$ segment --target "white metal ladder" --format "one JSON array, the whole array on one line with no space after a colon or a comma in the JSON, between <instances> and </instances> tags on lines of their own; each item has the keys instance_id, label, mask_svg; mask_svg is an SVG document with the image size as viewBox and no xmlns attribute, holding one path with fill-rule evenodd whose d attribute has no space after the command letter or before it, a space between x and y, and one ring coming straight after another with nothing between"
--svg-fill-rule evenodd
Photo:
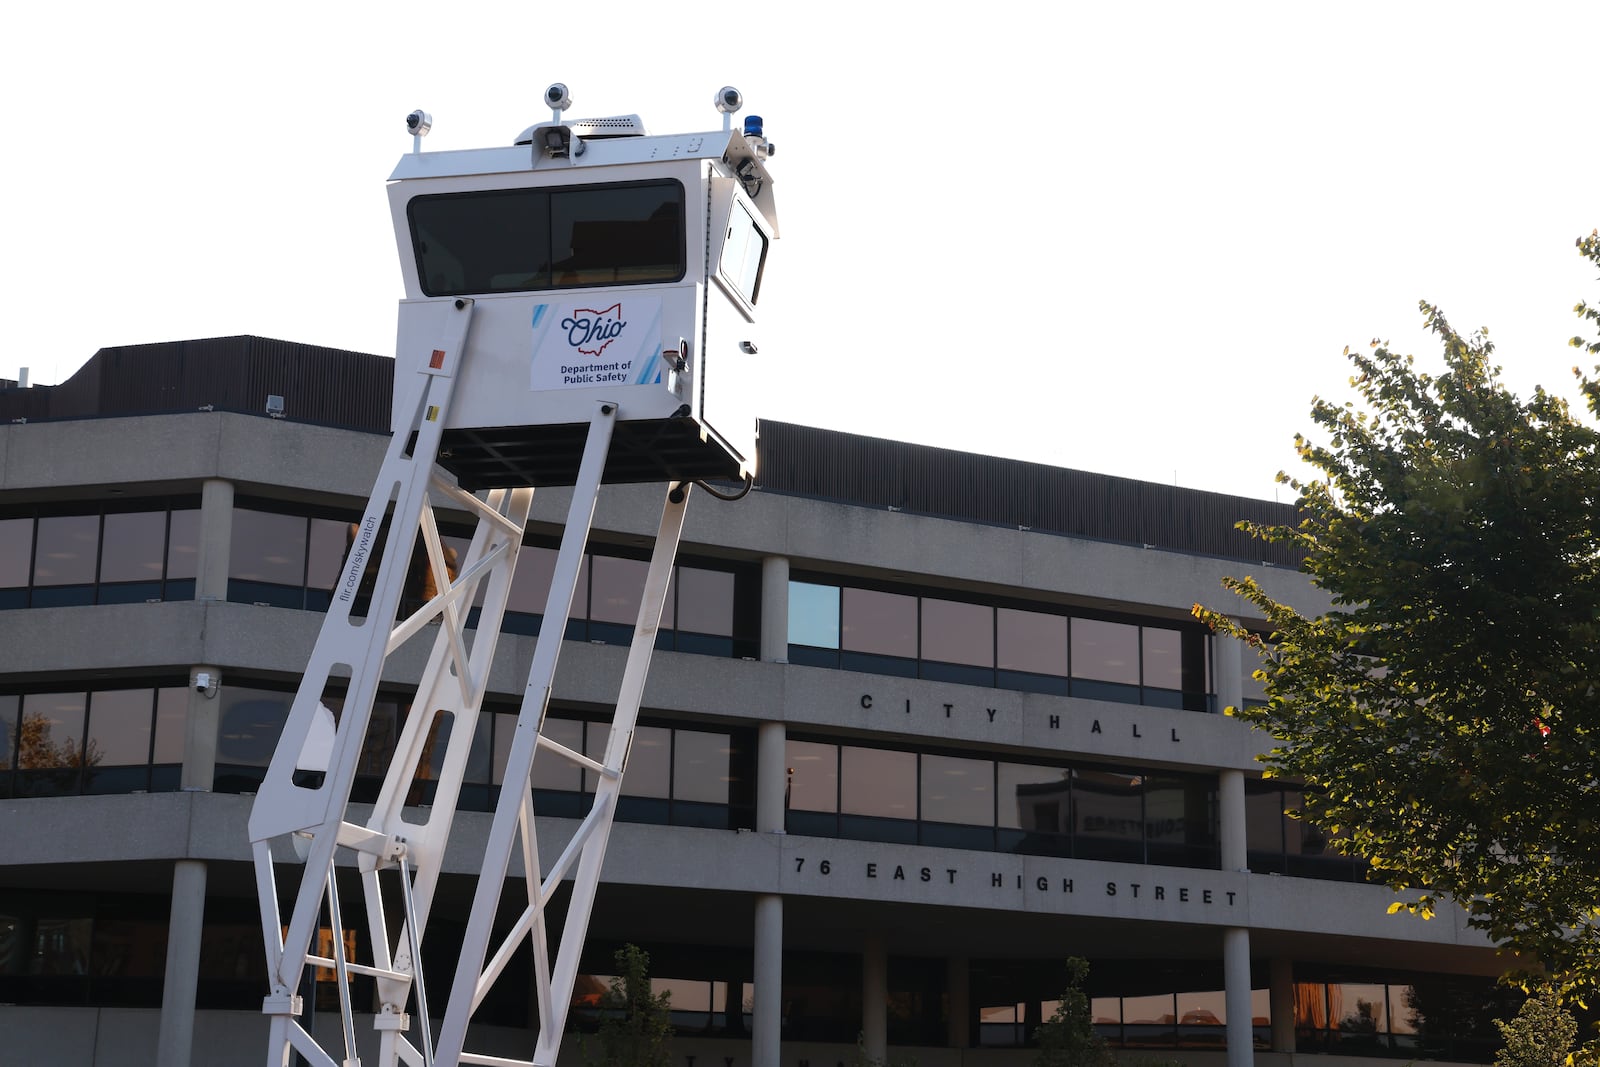
<instances>
[{"instance_id":1,"label":"white metal ladder","mask_svg":"<svg viewBox=\"0 0 1600 1067\"><path fill-rule=\"evenodd\" d=\"M295 1052L317 1067L358 1067L357 1038L349 981L353 974L376 979L379 1067L476 1064L554 1067L686 509L689 486L669 486L604 756L596 761L542 735L558 658L618 412L615 403L595 404L453 982L435 1049L421 959L427 926L532 499L532 488L494 489L482 501L439 476L434 467L472 315L472 300L457 299L443 335L416 383L396 382L396 409L409 414L392 439L249 821L271 990L262 1005L270 1020L267 1067L288 1067ZM434 622L439 629L372 814L362 825L346 820L346 809L380 681L390 655ZM531 1061L466 1052L468 1022L525 937L532 942L539 1030ZM532 759L541 747L595 773L597 783L590 811L549 872L541 874L531 790ZM342 1058L336 1059L300 1023L300 987L309 967L333 968L340 999ZM359 869L373 959L351 960L334 866L342 855ZM436 498L476 515L479 522L458 574L451 580L433 511ZM513 849L520 843L527 904L490 958L488 952ZM438 593L395 625L418 531ZM556 960L552 968L545 909L569 874L574 882ZM304 864L287 927L281 922L274 865L298 859ZM431 809L406 808L425 759L437 770ZM404 912L396 935L385 918L383 884L397 881ZM352 616L381 541L382 551L365 618ZM330 691L343 686L345 696L331 731ZM433 750L449 716L443 761ZM322 928L331 956L311 943ZM475 631L465 625L474 605L479 611Z\"/></svg>"}]
</instances>

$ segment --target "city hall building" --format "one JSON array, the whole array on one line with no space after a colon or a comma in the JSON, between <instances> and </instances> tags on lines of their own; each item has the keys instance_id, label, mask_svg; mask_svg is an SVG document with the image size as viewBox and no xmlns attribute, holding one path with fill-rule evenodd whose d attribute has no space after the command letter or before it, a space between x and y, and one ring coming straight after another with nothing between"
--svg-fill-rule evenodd
<instances>
[{"instance_id":1,"label":"city hall building","mask_svg":"<svg viewBox=\"0 0 1600 1067\"><path fill-rule=\"evenodd\" d=\"M739 1067L832 1067L866 1053L923 1067L1030 1064L1034 1031L1060 996L1068 956L1085 957L1095 1026L1119 1054L1198 1064L1289 1064L1299 1055L1488 1062L1505 1002L1493 979L1505 961L1454 912L1426 921L1386 913L1393 895L1365 882L1363 865L1294 819L1296 786L1262 778L1256 758L1269 741L1219 712L1259 695L1239 644L1214 638L1190 615L1194 602L1233 608L1220 580L1249 573L1308 612L1327 606L1282 548L1248 539L1237 520L1290 521L1289 506L779 423L761 423L757 487L738 503L692 500L593 916L562 1062L577 1064L620 946L646 949L656 987L671 992L674 1063ZM61 386L0 390L0 1057L6 1065L261 1064L265 968L246 822L388 439L392 359L239 336L100 351ZM461 935L542 612L567 494L540 489L507 614L423 959L430 986L449 990L451 934ZM563 646L547 730L573 751L595 753L637 611L660 494L638 485L604 490ZM392 658L362 755L355 802L372 802L408 710L422 656ZM474 1018L475 1043L525 1058L535 998L516 961ZM584 771L540 756L533 773L541 850L557 851L595 783ZM339 1027L335 973L322 968L304 991L309 1028ZM366 930L349 927L343 947L359 957ZM356 1004L373 1001L371 979L353 978ZM426 773L409 799L431 803Z\"/></svg>"}]
</instances>

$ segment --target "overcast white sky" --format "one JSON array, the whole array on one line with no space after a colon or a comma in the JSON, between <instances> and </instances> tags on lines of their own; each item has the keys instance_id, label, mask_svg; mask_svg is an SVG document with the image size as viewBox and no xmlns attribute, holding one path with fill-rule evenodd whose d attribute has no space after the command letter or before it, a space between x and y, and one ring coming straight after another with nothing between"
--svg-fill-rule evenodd
<instances>
[{"instance_id":1,"label":"overcast white sky","mask_svg":"<svg viewBox=\"0 0 1600 1067\"><path fill-rule=\"evenodd\" d=\"M1510 382L1567 390L1576 300L1600 298L1600 284L1572 242L1600 224L1600 144L1594 136L1600 3L991 3L977 6L846 3L371 4L287 1L270 4L33 4L8 16L3 53L7 337L0 378L26 365L37 385L62 381L102 346L246 333L391 354L400 278L382 183L410 144L403 116L420 106L435 116L428 150L499 145L548 114L540 95L552 80L570 85L573 117L638 112L653 133L721 128L712 92L733 83L767 124L783 237L775 248L762 300L773 376L763 416L1268 499L1315 394L1346 396L1344 348L1381 336L1427 360L1438 351L1418 330L1417 300L1439 303L1458 327L1489 326Z\"/></svg>"}]
</instances>

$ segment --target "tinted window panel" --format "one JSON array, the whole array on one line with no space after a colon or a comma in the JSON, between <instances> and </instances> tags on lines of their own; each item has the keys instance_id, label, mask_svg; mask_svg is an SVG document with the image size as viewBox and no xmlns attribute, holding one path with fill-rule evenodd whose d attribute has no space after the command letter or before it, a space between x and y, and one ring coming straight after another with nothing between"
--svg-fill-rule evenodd
<instances>
[{"instance_id":1,"label":"tinted window panel","mask_svg":"<svg viewBox=\"0 0 1600 1067\"><path fill-rule=\"evenodd\" d=\"M188 688L170 687L157 690L156 717L153 762L159 764L176 764L183 763L189 694Z\"/></svg>"},{"instance_id":2,"label":"tinted window panel","mask_svg":"<svg viewBox=\"0 0 1600 1067\"><path fill-rule=\"evenodd\" d=\"M269 764L292 702L292 694L224 685L218 699L220 703L217 756L218 763L265 767Z\"/></svg>"},{"instance_id":3,"label":"tinted window panel","mask_svg":"<svg viewBox=\"0 0 1600 1067\"><path fill-rule=\"evenodd\" d=\"M842 775L841 812L846 814L914 820L917 814L916 755L912 753L844 746L841 751Z\"/></svg>"},{"instance_id":4,"label":"tinted window panel","mask_svg":"<svg viewBox=\"0 0 1600 1067\"><path fill-rule=\"evenodd\" d=\"M1139 684L1139 650L1138 627L1131 625L1076 618L1071 620L1071 669L1073 677L1133 685Z\"/></svg>"},{"instance_id":5,"label":"tinted window panel","mask_svg":"<svg viewBox=\"0 0 1600 1067\"><path fill-rule=\"evenodd\" d=\"M433 296L538 290L554 287L675 281L684 275L683 192L680 184L672 181L559 190L513 190L413 198L407 207L423 292Z\"/></svg>"},{"instance_id":6,"label":"tinted window panel","mask_svg":"<svg viewBox=\"0 0 1600 1067\"><path fill-rule=\"evenodd\" d=\"M749 210L736 199L730 213L730 221L722 256L721 273L750 304L754 305L758 300L761 270L767 250L767 240L755 224Z\"/></svg>"},{"instance_id":7,"label":"tinted window panel","mask_svg":"<svg viewBox=\"0 0 1600 1067\"><path fill-rule=\"evenodd\" d=\"M838 749L835 745L801 741L787 740L786 745L786 758L789 775L788 808L795 810L825 812L836 812L838 805Z\"/></svg>"},{"instance_id":8,"label":"tinted window panel","mask_svg":"<svg viewBox=\"0 0 1600 1067\"><path fill-rule=\"evenodd\" d=\"M838 648L840 637L840 591L838 587L791 581L789 588L789 643L827 648Z\"/></svg>"},{"instance_id":9,"label":"tinted window panel","mask_svg":"<svg viewBox=\"0 0 1600 1067\"><path fill-rule=\"evenodd\" d=\"M94 583L100 519L98 515L42 517L38 521L38 537L34 565L34 581L37 586L89 584Z\"/></svg>"},{"instance_id":10,"label":"tinted window panel","mask_svg":"<svg viewBox=\"0 0 1600 1067\"><path fill-rule=\"evenodd\" d=\"M730 768L730 738L725 734L678 729L673 732L673 770L672 791L674 799L716 804L728 804Z\"/></svg>"},{"instance_id":11,"label":"tinted window panel","mask_svg":"<svg viewBox=\"0 0 1600 1067\"><path fill-rule=\"evenodd\" d=\"M345 554L349 527L349 523L326 519L312 518L310 524L307 550L308 562L306 583L309 588L324 591L332 591L338 580Z\"/></svg>"},{"instance_id":12,"label":"tinted window panel","mask_svg":"<svg viewBox=\"0 0 1600 1067\"><path fill-rule=\"evenodd\" d=\"M686 631L732 637L734 606L734 574L691 567L679 567L677 573L677 605L676 628Z\"/></svg>"},{"instance_id":13,"label":"tinted window panel","mask_svg":"<svg viewBox=\"0 0 1600 1067\"><path fill-rule=\"evenodd\" d=\"M153 689L96 692L91 695L88 720L89 764L101 766L122 766L148 763L153 717Z\"/></svg>"},{"instance_id":14,"label":"tinted window panel","mask_svg":"<svg viewBox=\"0 0 1600 1067\"><path fill-rule=\"evenodd\" d=\"M30 694L23 698L17 764L20 769L46 769L78 766L81 761L87 696L83 693Z\"/></svg>"},{"instance_id":15,"label":"tinted window panel","mask_svg":"<svg viewBox=\"0 0 1600 1067\"><path fill-rule=\"evenodd\" d=\"M562 755L540 748L536 753L533 764L532 783L535 789L581 792L584 784L584 771ZM556 719L547 716L543 729L544 734L551 740L575 752L584 752L584 723L576 720ZM510 726L515 729L515 719L511 720Z\"/></svg>"},{"instance_id":16,"label":"tinted window panel","mask_svg":"<svg viewBox=\"0 0 1600 1067\"><path fill-rule=\"evenodd\" d=\"M20 703L20 697L13 695L0 695L0 745L0 771L9 770L13 765L17 742L17 728ZM0 780L0 788L5 783Z\"/></svg>"},{"instance_id":17,"label":"tinted window panel","mask_svg":"<svg viewBox=\"0 0 1600 1067\"><path fill-rule=\"evenodd\" d=\"M921 818L930 821L985 826L994 826L994 795L993 788L994 764L989 761L924 754L921 758Z\"/></svg>"},{"instance_id":18,"label":"tinted window panel","mask_svg":"<svg viewBox=\"0 0 1600 1067\"><path fill-rule=\"evenodd\" d=\"M989 668L994 665L994 609L982 605L924 598L921 603L921 655L923 659Z\"/></svg>"},{"instance_id":19,"label":"tinted window panel","mask_svg":"<svg viewBox=\"0 0 1600 1067\"><path fill-rule=\"evenodd\" d=\"M194 509L171 512L170 517L167 556L167 579L196 579L199 549L200 523L200 512Z\"/></svg>"},{"instance_id":20,"label":"tinted window panel","mask_svg":"<svg viewBox=\"0 0 1600 1067\"><path fill-rule=\"evenodd\" d=\"M637 622L648 565L645 561L604 556L595 556L591 558L592 579L590 609L590 618L595 621L622 624L631 626Z\"/></svg>"},{"instance_id":21,"label":"tinted window panel","mask_svg":"<svg viewBox=\"0 0 1600 1067\"><path fill-rule=\"evenodd\" d=\"M670 794L670 772L671 730L659 727L637 726L635 730L621 786L621 795L649 797L666 799ZM598 760L603 760L605 729L590 730L590 745L595 748L589 755Z\"/></svg>"},{"instance_id":22,"label":"tinted window panel","mask_svg":"<svg viewBox=\"0 0 1600 1067\"><path fill-rule=\"evenodd\" d=\"M996 617L998 656L998 665L1001 669L1062 676L1067 676L1068 618L1062 616L1005 608L999 608Z\"/></svg>"},{"instance_id":23,"label":"tinted window panel","mask_svg":"<svg viewBox=\"0 0 1600 1067\"><path fill-rule=\"evenodd\" d=\"M229 578L280 585L299 586L304 582L308 520L304 517L279 514L240 508L234 511L231 540Z\"/></svg>"},{"instance_id":24,"label":"tinted window panel","mask_svg":"<svg viewBox=\"0 0 1600 1067\"><path fill-rule=\"evenodd\" d=\"M847 587L842 590L842 646L844 650L881 655L911 658L917 657L917 601L915 597Z\"/></svg>"},{"instance_id":25,"label":"tinted window panel","mask_svg":"<svg viewBox=\"0 0 1600 1067\"><path fill-rule=\"evenodd\" d=\"M1080 770L1073 773L1073 804L1076 835L1080 841L1098 841L1112 847L1110 851L1092 850L1086 854L1136 860L1142 852L1142 782L1139 776L1117 772Z\"/></svg>"},{"instance_id":26,"label":"tinted window panel","mask_svg":"<svg viewBox=\"0 0 1600 1067\"><path fill-rule=\"evenodd\" d=\"M23 587L28 585L31 559L34 522L31 518L0 519L0 587Z\"/></svg>"},{"instance_id":27,"label":"tinted window panel","mask_svg":"<svg viewBox=\"0 0 1600 1067\"><path fill-rule=\"evenodd\" d=\"M1183 680L1180 632L1175 630L1142 627L1143 655L1143 682L1145 686L1176 690L1183 689Z\"/></svg>"},{"instance_id":28,"label":"tinted window panel","mask_svg":"<svg viewBox=\"0 0 1600 1067\"><path fill-rule=\"evenodd\" d=\"M543 615L552 580L557 554L557 550L524 544L519 551L506 610Z\"/></svg>"},{"instance_id":29,"label":"tinted window panel","mask_svg":"<svg viewBox=\"0 0 1600 1067\"><path fill-rule=\"evenodd\" d=\"M143 512L139 513L108 514L105 519L100 575L101 582L159 582L163 575L166 533L166 512Z\"/></svg>"},{"instance_id":30,"label":"tinted window panel","mask_svg":"<svg viewBox=\"0 0 1600 1067\"><path fill-rule=\"evenodd\" d=\"M1034 765L1001 763L998 768L998 822L1001 827L1046 833L1063 833L1070 831L1070 773L1067 769Z\"/></svg>"}]
</instances>

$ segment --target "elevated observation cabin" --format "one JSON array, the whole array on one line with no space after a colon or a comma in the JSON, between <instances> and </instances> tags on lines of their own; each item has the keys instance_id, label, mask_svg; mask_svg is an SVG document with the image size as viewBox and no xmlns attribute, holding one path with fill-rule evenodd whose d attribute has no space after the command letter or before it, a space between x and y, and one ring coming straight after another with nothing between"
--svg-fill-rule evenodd
<instances>
[{"instance_id":1,"label":"elevated observation cabin","mask_svg":"<svg viewBox=\"0 0 1600 1067\"><path fill-rule=\"evenodd\" d=\"M573 484L595 403L619 405L602 482L750 480L754 474L756 325L768 250L779 232L767 159L774 152L756 115L733 124L743 98L730 86L716 92L722 130L650 136L637 115L562 121L571 96L559 82L545 90L552 119L524 130L511 147L421 152L432 118L420 110L407 117L415 148L394 168L388 187L405 288L398 319L395 430L400 433L414 413L403 409L400 383L416 379L451 313L465 299L475 304L438 460L467 489Z\"/></svg>"}]
</instances>

